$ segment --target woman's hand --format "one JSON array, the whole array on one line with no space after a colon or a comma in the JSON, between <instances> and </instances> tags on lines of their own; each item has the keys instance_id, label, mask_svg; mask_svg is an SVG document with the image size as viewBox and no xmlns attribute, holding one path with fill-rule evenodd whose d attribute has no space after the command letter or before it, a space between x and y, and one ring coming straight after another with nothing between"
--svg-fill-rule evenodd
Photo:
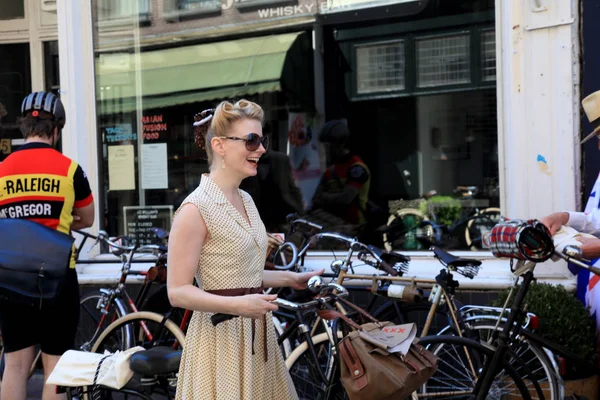
<instances>
[{"instance_id":1,"label":"woman's hand","mask_svg":"<svg viewBox=\"0 0 600 400\"><path fill-rule=\"evenodd\" d=\"M268 254L277 249L280 245L284 243L280 236L275 235L271 234L267 234L268 238Z\"/></svg>"},{"instance_id":2,"label":"woman's hand","mask_svg":"<svg viewBox=\"0 0 600 400\"><path fill-rule=\"evenodd\" d=\"M308 281L311 277L321 275L324 273L324 269L317 271L312 271L301 273L292 273L293 275L292 284L290 285L293 289L302 290L307 289L308 285L307 286Z\"/></svg>"},{"instance_id":3,"label":"woman's hand","mask_svg":"<svg viewBox=\"0 0 600 400\"><path fill-rule=\"evenodd\" d=\"M242 317L255 319L260 318L270 311L276 311L278 308L277 304L271 302L277 298L277 295L252 294L236 297L236 301L240 302L236 309L235 313Z\"/></svg>"}]
</instances>

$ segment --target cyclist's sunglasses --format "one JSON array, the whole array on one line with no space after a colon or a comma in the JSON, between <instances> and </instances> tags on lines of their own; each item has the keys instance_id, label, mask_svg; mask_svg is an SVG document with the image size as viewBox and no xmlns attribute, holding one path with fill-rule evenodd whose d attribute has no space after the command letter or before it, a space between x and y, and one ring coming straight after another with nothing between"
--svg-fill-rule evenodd
<instances>
[{"instance_id":1,"label":"cyclist's sunglasses","mask_svg":"<svg viewBox=\"0 0 600 400\"><path fill-rule=\"evenodd\" d=\"M245 146L248 151L256 151L260 146L262 144L265 150L268 150L269 144L269 136L266 135L262 137L255 133L250 133L245 137L236 137L234 136L224 137L225 139L245 141Z\"/></svg>"}]
</instances>

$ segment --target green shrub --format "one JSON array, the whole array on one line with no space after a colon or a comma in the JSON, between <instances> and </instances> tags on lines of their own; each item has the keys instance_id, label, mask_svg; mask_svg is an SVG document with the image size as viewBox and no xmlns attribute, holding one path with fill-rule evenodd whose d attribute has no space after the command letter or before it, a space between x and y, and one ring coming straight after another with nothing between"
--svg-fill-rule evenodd
<instances>
[{"instance_id":1,"label":"green shrub","mask_svg":"<svg viewBox=\"0 0 600 400\"><path fill-rule=\"evenodd\" d=\"M529 289L524 303L527 311L533 313L539 317L539 329L535 332L544 338L565 348L585 359L591 359L596 357L595 346L596 341L595 334L595 324L586 307L562 286L555 286L543 283L532 283ZM494 307L502 307L505 301L509 291L507 290L500 294L499 298L491 303ZM515 299L513 294L511 302Z\"/></svg>"},{"instance_id":2,"label":"green shrub","mask_svg":"<svg viewBox=\"0 0 600 400\"><path fill-rule=\"evenodd\" d=\"M445 196L437 195L432 197L425 202L422 202L419 207L419 211L426 215L432 215L434 212L437 223L443 224L447 226L451 226L456 221L460 219L462 212L461 202L457 199L450 196Z\"/></svg>"}]
</instances>

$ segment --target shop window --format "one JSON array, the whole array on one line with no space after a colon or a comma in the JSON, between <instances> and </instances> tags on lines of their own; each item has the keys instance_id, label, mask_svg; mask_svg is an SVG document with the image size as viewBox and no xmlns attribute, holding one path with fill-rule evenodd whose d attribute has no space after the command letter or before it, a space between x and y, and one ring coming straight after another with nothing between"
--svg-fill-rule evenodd
<instances>
[{"instance_id":1,"label":"shop window","mask_svg":"<svg viewBox=\"0 0 600 400\"><path fill-rule=\"evenodd\" d=\"M482 80L487 81L496 81L496 51L495 30L486 30L481 33L481 42L482 76Z\"/></svg>"},{"instance_id":2,"label":"shop window","mask_svg":"<svg viewBox=\"0 0 600 400\"><path fill-rule=\"evenodd\" d=\"M376 92L396 91L405 89L405 47L403 39L391 43L357 46L356 50L357 76L357 92L361 94Z\"/></svg>"},{"instance_id":3,"label":"shop window","mask_svg":"<svg viewBox=\"0 0 600 400\"><path fill-rule=\"evenodd\" d=\"M470 71L470 38L468 34L462 34L460 35L452 35L440 37L424 38L416 39L417 76L417 87L422 88L441 86L465 84L471 82Z\"/></svg>"},{"instance_id":4,"label":"shop window","mask_svg":"<svg viewBox=\"0 0 600 400\"><path fill-rule=\"evenodd\" d=\"M0 161L7 157L10 153L17 149L23 142L23 138L19 128L19 123L21 102L31 90L30 53L28 42L18 44L6 44L0 45Z\"/></svg>"},{"instance_id":5,"label":"shop window","mask_svg":"<svg viewBox=\"0 0 600 400\"><path fill-rule=\"evenodd\" d=\"M0 20L23 19L25 15L24 10L24 0L0 0Z\"/></svg>"},{"instance_id":6,"label":"shop window","mask_svg":"<svg viewBox=\"0 0 600 400\"><path fill-rule=\"evenodd\" d=\"M224 8L230 8L228 5L230 0L167 0L164 3L164 15L166 20L170 22L177 22L184 18L207 15L213 15L220 12Z\"/></svg>"},{"instance_id":7,"label":"shop window","mask_svg":"<svg viewBox=\"0 0 600 400\"><path fill-rule=\"evenodd\" d=\"M59 95L60 85L59 58L58 41L51 41L49 42L44 42L44 55L46 90L54 93Z\"/></svg>"},{"instance_id":8,"label":"shop window","mask_svg":"<svg viewBox=\"0 0 600 400\"><path fill-rule=\"evenodd\" d=\"M152 227L171 229L172 215L186 197L198 186L202 174L209 171L202 151L195 146L192 122L194 114L217 105L220 101L244 98L259 103L265 109L265 121L271 132L271 151L285 151L291 122L290 109L305 116L314 109L314 79L312 75L312 38L309 32L300 31L252 37L222 39L207 43L174 42L168 47L142 49L134 46L111 53L100 51L98 43L104 31L102 24L95 24L98 33L95 45L96 105L99 142L101 149L99 168L100 197L98 204L103 204L104 216L100 224L111 236L126 235L138 243L147 243L153 240ZM305 127L303 139L317 137L313 128ZM311 164L319 166L318 159ZM268 207L265 199L262 207Z\"/></svg>"},{"instance_id":9,"label":"shop window","mask_svg":"<svg viewBox=\"0 0 600 400\"><path fill-rule=\"evenodd\" d=\"M97 6L98 20L101 21L129 20L139 18L140 22L142 22L149 19L151 11L151 0L132 0L128 1L116 0L98 0Z\"/></svg>"},{"instance_id":10,"label":"shop window","mask_svg":"<svg viewBox=\"0 0 600 400\"><path fill-rule=\"evenodd\" d=\"M220 7L221 3L219 0L176 0L177 9L185 11L197 11L205 9L214 9Z\"/></svg>"}]
</instances>

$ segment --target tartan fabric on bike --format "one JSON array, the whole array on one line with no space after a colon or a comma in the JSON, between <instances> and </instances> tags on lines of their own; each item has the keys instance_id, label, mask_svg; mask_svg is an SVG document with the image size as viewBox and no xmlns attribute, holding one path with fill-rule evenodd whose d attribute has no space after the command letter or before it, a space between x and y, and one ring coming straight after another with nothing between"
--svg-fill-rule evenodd
<instances>
[{"instance_id":1,"label":"tartan fabric on bike","mask_svg":"<svg viewBox=\"0 0 600 400\"><path fill-rule=\"evenodd\" d=\"M550 234L547 228L542 223L537 220L506 220L498 223L492 230L488 238L491 251L495 257L504 258L509 258L539 262L547 261L552 255L554 251L554 245Z\"/></svg>"}]
</instances>

